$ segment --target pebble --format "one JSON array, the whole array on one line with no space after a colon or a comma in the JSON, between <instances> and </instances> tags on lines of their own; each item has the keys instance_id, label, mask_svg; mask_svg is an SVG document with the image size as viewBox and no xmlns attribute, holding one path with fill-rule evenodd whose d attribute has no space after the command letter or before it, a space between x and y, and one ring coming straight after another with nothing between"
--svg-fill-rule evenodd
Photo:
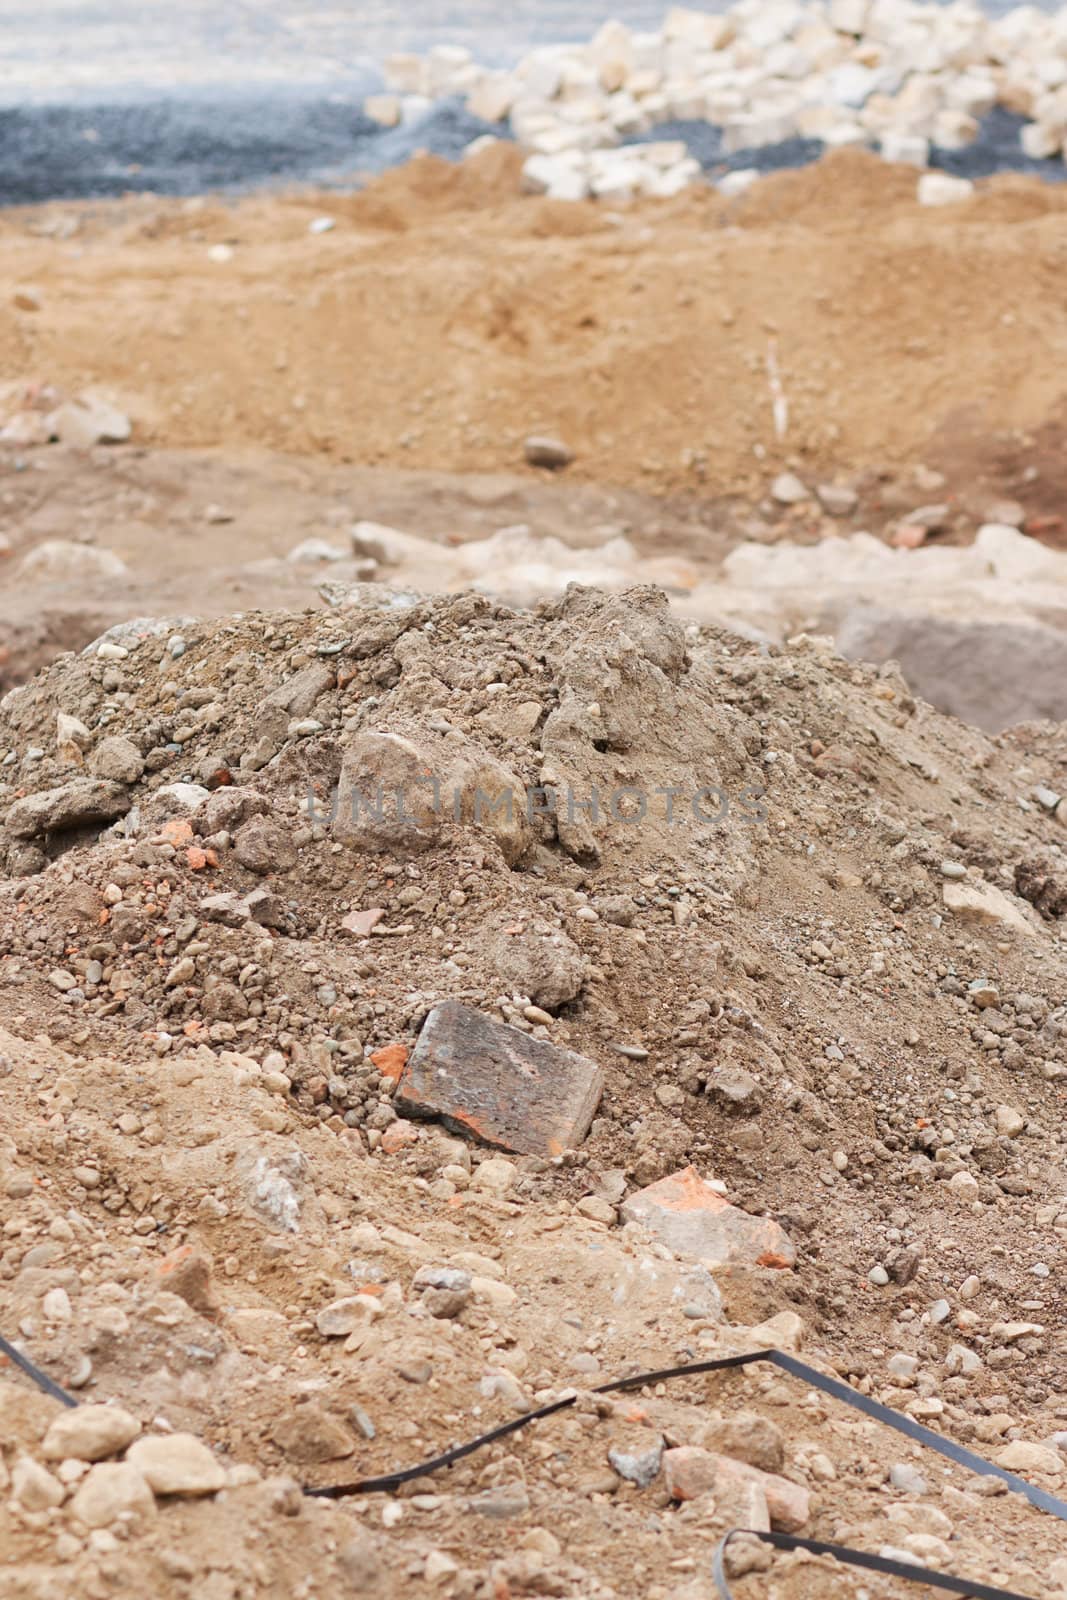
<instances>
[{"instance_id":1,"label":"pebble","mask_svg":"<svg viewBox=\"0 0 1067 1600\"><path fill-rule=\"evenodd\" d=\"M802 502L809 498L809 491L801 480L794 473L786 472L776 477L771 486L772 499L783 505L790 505Z\"/></svg>"},{"instance_id":2,"label":"pebble","mask_svg":"<svg viewBox=\"0 0 1067 1600\"><path fill-rule=\"evenodd\" d=\"M570 464L574 458L572 450L558 438L541 435L530 435L524 440L523 449L526 462L532 466L546 468L550 470L561 470Z\"/></svg>"},{"instance_id":3,"label":"pebble","mask_svg":"<svg viewBox=\"0 0 1067 1600\"><path fill-rule=\"evenodd\" d=\"M180 1432L165 1436L143 1437L131 1446L127 1454L127 1462L139 1471L151 1489L161 1495L198 1496L213 1493L226 1485L226 1471L209 1448L192 1434Z\"/></svg>"},{"instance_id":4,"label":"pebble","mask_svg":"<svg viewBox=\"0 0 1067 1600\"><path fill-rule=\"evenodd\" d=\"M925 206L940 206L959 203L968 199L974 194L974 184L966 178L958 177L942 172L926 172L918 179L917 196L919 204Z\"/></svg>"},{"instance_id":5,"label":"pebble","mask_svg":"<svg viewBox=\"0 0 1067 1600\"><path fill-rule=\"evenodd\" d=\"M89 1404L65 1411L53 1421L43 1440L42 1453L47 1460L63 1460L68 1458L91 1463L119 1453L135 1440L141 1432L140 1424L130 1413L120 1408L101 1404Z\"/></svg>"},{"instance_id":6,"label":"pebble","mask_svg":"<svg viewBox=\"0 0 1067 1600\"><path fill-rule=\"evenodd\" d=\"M655 1438L648 1442L636 1441L633 1448L627 1449L616 1445L609 1448L608 1459L610 1466L624 1479L635 1484L640 1489L647 1489L658 1475L661 1467L664 1445L662 1438Z\"/></svg>"},{"instance_id":7,"label":"pebble","mask_svg":"<svg viewBox=\"0 0 1067 1600\"><path fill-rule=\"evenodd\" d=\"M879 1287L887 1286L890 1281L889 1275L884 1266L877 1264L868 1271L868 1281L873 1285Z\"/></svg>"},{"instance_id":8,"label":"pebble","mask_svg":"<svg viewBox=\"0 0 1067 1600\"><path fill-rule=\"evenodd\" d=\"M70 1508L72 1515L91 1529L107 1528L121 1517L148 1518L156 1513L155 1499L145 1478L134 1463L127 1461L119 1463L102 1463L92 1467L73 1497Z\"/></svg>"},{"instance_id":9,"label":"pebble","mask_svg":"<svg viewBox=\"0 0 1067 1600\"><path fill-rule=\"evenodd\" d=\"M1011 1139L1017 1138L1026 1128L1026 1116L1017 1108L1005 1105L999 1105L995 1113L995 1123L998 1134Z\"/></svg>"},{"instance_id":10,"label":"pebble","mask_svg":"<svg viewBox=\"0 0 1067 1600\"><path fill-rule=\"evenodd\" d=\"M61 1504L66 1494L63 1484L46 1469L29 1457L24 1456L17 1459L11 1471L11 1486L13 1498L27 1511L42 1511Z\"/></svg>"},{"instance_id":11,"label":"pebble","mask_svg":"<svg viewBox=\"0 0 1067 1600\"><path fill-rule=\"evenodd\" d=\"M928 1483L920 1471L906 1463L896 1463L889 1468L889 1476L892 1487L903 1493L928 1494Z\"/></svg>"}]
</instances>

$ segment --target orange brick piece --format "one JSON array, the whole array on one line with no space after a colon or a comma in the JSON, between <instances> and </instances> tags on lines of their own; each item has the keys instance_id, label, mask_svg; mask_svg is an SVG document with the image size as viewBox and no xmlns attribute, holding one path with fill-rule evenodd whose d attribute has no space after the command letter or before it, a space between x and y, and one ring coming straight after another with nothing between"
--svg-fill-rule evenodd
<instances>
[{"instance_id":1,"label":"orange brick piece","mask_svg":"<svg viewBox=\"0 0 1067 1600\"><path fill-rule=\"evenodd\" d=\"M795 1265L796 1251L786 1232L772 1219L754 1216L728 1203L692 1166L666 1177L629 1197L622 1206L623 1219L641 1224L672 1250L696 1258L713 1268L732 1264L784 1268Z\"/></svg>"},{"instance_id":2,"label":"orange brick piece","mask_svg":"<svg viewBox=\"0 0 1067 1600\"><path fill-rule=\"evenodd\" d=\"M590 1059L497 1022L458 1002L450 1001L437 1006L427 1018L411 1057L400 1077L395 1103L402 1114L438 1117L492 1145L515 1152L551 1156L579 1146L587 1133L604 1088L604 1069Z\"/></svg>"},{"instance_id":3,"label":"orange brick piece","mask_svg":"<svg viewBox=\"0 0 1067 1600\"><path fill-rule=\"evenodd\" d=\"M667 1490L674 1500L686 1501L709 1493L720 1499L744 1502L743 1490L749 1485L759 1490L771 1526L778 1531L795 1533L804 1528L810 1519L810 1495L806 1488L778 1475L768 1473L726 1456L695 1447L680 1447L665 1451L662 1462ZM759 1520L745 1525L760 1526Z\"/></svg>"}]
</instances>

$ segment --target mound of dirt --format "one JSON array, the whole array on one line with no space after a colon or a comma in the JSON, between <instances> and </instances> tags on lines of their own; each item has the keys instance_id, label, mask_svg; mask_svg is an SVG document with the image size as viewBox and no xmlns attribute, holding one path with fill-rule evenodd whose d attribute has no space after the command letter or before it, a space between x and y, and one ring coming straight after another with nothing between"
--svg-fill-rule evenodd
<instances>
[{"instance_id":1,"label":"mound of dirt","mask_svg":"<svg viewBox=\"0 0 1067 1600\"><path fill-rule=\"evenodd\" d=\"M711 1600L710 1553L724 1528L752 1516L1050 1597L1064 1592L1063 1532L1050 1517L772 1375L710 1376L618 1404L598 1397L383 1499L306 1500L295 1484L333 1485L413 1463L576 1385L756 1345L805 1343L808 1359L1048 1488L1063 1488L1067 1046L1063 730L1039 725L990 739L918 703L896 670L856 667L812 637L772 649L675 620L657 589L612 596L578 588L527 613L472 595L408 600L367 584L331 610L126 625L0 701L0 1180L5 1196L0 1325L85 1402L116 1400L130 1420L105 1419L112 1457L143 1431L121 1466L48 1436L59 1408L14 1376L2 1388L0 1544L18 1570L11 1594L269 1595L294 1592L396 1594L418 1588L479 1600L511 1594ZM451 1050L452 1001L481 1016L474 1033L522 1103L524 1072L576 1072L602 1092L590 1128L532 1155L530 1139L477 1138L478 1050ZM746 1551L738 1595L858 1597L863 1585L827 1563Z\"/></svg>"},{"instance_id":2,"label":"mound of dirt","mask_svg":"<svg viewBox=\"0 0 1067 1600\"><path fill-rule=\"evenodd\" d=\"M631 486L683 486L720 493L751 490L780 464L827 473L912 461L949 433L966 436L978 461L981 438L1062 424L1063 379L1046 353L1065 337L1055 285L1061 274L1064 194L1031 181L997 180L964 204L932 209L917 205L914 174L857 151L839 152L812 169L766 178L733 203L703 185L673 200L620 210L520 196L515 151L492 147L458 168L428 156L351 196L258 197L233 204L136 199L120 206L7 213L0 228L3 276L28 287L0 319L0 362L10 376L70 392L100 384L131 416L141 441L182 447L268 447L343 461L482 472L519 466L528 433L559 433L576 456L573 475ZM788 416L784 433L769 374L776 367ZM331 232L308 232L323 211L335 219Z\"/></svg>"}]
</instances>

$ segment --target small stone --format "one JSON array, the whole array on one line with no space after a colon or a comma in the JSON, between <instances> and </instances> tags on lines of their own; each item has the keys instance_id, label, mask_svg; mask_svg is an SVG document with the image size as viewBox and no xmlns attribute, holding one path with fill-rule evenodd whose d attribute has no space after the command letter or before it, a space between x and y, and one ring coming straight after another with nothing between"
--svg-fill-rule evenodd
<instances>
[{"instance_id":1,"label":"small stone","mask_svg":"<svg viewBox=\"0 0 1067 1600\"><path fill-rule=\"evenodd\" d=\"M24 1510L32 1512L47 1510L62 1503L66 1492L62 1483L31 1457L22 1456L16 1460L11 1472L11 1492L13 1497Z\"/></svg>"},{"instance_id":2,"label":"small stone","mask_svg":"<svg viewBox=\"0 0 1067 1600\"><path fill-rule=\"evenodd\" d=\"M132 431L129 418L116 408L96 398L83 397L64 403L49 415L47 422L51 435L64 444L81 449L88 449L100 444L122 443L129 439Z\"/></svg>"},{"instance_id":3,"label":"small stone","mask_svg":"<svg viewBox=\"0 0 1067 1600\"><path fill-rule=\"evenodd\" d=\"M942 895L945 906L962 921L997 925L1005 930L1018 933L1028 938L1037 937L1037 931L1017 905L1002 891L988 883L950 883L943 884Z\"/></svg>"},{"instance_id":4,"label":"small stone","mask_svg":"<svg viewBox=\"0 0 1067 1600\"><path fill-rule=\"evenodd\" d=\"M707 1494L718 1497L744 1483L756 1484L763 1491L772 1526L783 1532L799 1532L810 1519L810 1497L807 1489L777 1475L766 1473L739 1461L696 1447L680 1447L664 1451L663 1460L666 1488L672 1499L686 1501Z\"/></svg>"},{"instance_id":5,"label":"small stone","mask_svg":"<svg viewBox=\"0 0 1067 1600\"><path fill-rule=\"evenodd\" d=\"M867 1273L868 1280L871 1284L877 1287L882 1287L887 1286L890 1280L889 1275L884 1266L877 1264Z\"/></svg>"},{"instance_id":6,"label":"small stone","mask_svg":"<svg viewBox=\"0 0 1067 1600\"><path fill-rule=\"evenodd\" d=\"M505 1194L513 1187L518 1177L518 1168L514 1163L501 1157L492 1157L480 1163L471 1175L470 1187L477 1190L484 1190L497 1194Z\"/></svg>"},{"instance_id":7,"label":"small stone","mask_svg":"<svg viewBox=\"0 0 1067 1600\"><path fill-rule=\"evenodd\" d=\"M144 772L145 763L140 751L132 741L118 734L103 739L89 758L89 766L98 777L125 784L132 784L138 781Z\"/></svg>"},{"instance_id":8,"label":"small stone","mask_svg":"<svg viewBox=\"0 0 1067 1600\"><path fill-rule=\"evenodd\" d=\"M139 1519L155 1516L156 1506L152 1492L145 1478L135 1464L128 1461L119 1463L103 1463L93 1466L75 1494L70 1506L71 1514L91 1529L108 1527L121 1517L132 1516Z\"/></svg>"},{"instance_id":9,"label":"small stone","mask_svg":"<svg viewBox=\"0 0 1067 1600\"><path fill-rule=\"evenodd\" d=\"M931 1323L938 1325L946 1321L951 1314L951 1305L947 1300L942 1298L932 1304L928 1313Z\"/></svg>"},{"instance_id":10,"label":"small stone","mask_svg":"<svg viewBox=\"0 0 1067 1600\"><path fill-rule=\"evenodd\" d=\"M290 1460L303 1464L321 1463L350 1456L356 1447L354 1439L338 1420L313 1402L296 1407L274 1424L271 1437Z\"/></svg>"},{"instance_id":11,"label":"small stone","mask_svg":"<svg viewBox=\"0 0 1067 1600\"><path fill-rule=\"evenodd\" d=\"M944 878L952 880L959 880L966 877L967 871L965 864L947 859L941 862L940 867L941 874Z\"/></svg>"},{"instance_id":12,"label":"small stone","mask_svg":"<svg viewBox=\"0 0 1067 1600\"><path fill-rule=\"evenodd\" d=\"M459 1571L458 1563L444 1551L434 1549L429 1552L426 1558L423 1569L423 1577L425 1581L434 1584L439 1584L447 1582Z\"/></svg>"},{"instance_id":13,"label":"small stone","mask_svg":"<svg viewBox=\"0 0 1067 1600\"><path fill-rule=\"evenodd\" d=\"M365 1327L382 1316L382 1308L378 1298L371 1295L356 1295L337 1299L321 1309L316 1316L316 1326L322 1337L333 1338L348 1337L359 1328Z\"/></svg>"},{"instance_id":14,"label":"small stone","mask_svg":"<svg viewBox=\"0 0 1067 1600\"><path fill-rule=\"evenodd\" d=\"M568 466L574 459L573 453L567 445L557 438L532 434L525 439L523 447L525 459L529 465L553 470L560 470Z\"/></svg>"},{"instance_id":15,"label":"small stone","mask_svg":"<svg viewBox=\"0 0 1067 1600\"><path fill-rule=\"evenodd\" d=\"M776 477L771 487L772 498L780 504L791 505L810 499L809 491L802 481L793 472L785 472Z\"/></svg>"},{"instance_id":16,"label":"small stone","mask_svg":"<svg viewBox=\"0 0 1067 1600\"><path fill-rule=\"evenodd\" d=\"M598 1196L585 1196L577 1202L575 1209L577 1213L590 1219L610 1226L616 1221L617 1215L615 1208Z\"/></svg>"},{"instance_id":17,"label":"small stone","mask_svg":"<svg viewBox=\"0 0 1067 1600\"><path fill-rule=\"evenodd\" d=\"M1067 1464L1059 1450L1022 1440L1015 1440L998 1451L995 1458L998 1465L1013 1471L1024 1473L1037 1473L1056 1475L1063 1473Z\"/></svg>"},{"instance_id":18,"label":"small stone","mask_svg":"<svg viewBox=\"0 0 1067 1600\"><path fill-rule=\"evenodd\" d=\"M196 1496L214 1493L226 1485L226 1471L209 1448L191 1433L177 1433L165 1436L143 1437L132 1445L127 1455L127 1462L138 1469L152 1490L160 1495Z\"/></svg>"},{"instance_id":19,"label":"small stone","mask_svg":"<svg viewBox=\"0 0 1067 1600\"><path fill-rule=\"evenodd\" d=\"M1017 1108L1005 1105L999 1105L995 1113L995 1123L998 1134L1012 1139L1016 1138L1025 1130L1027 1123L1025 1115Z\"/></svg>"},{"instance_id":20,"label":"small stone","mask_svg":"<svg viewBox=\"0 0 1067 1600\"><path fill-rule=\"evenodd\" d=\"M642 1438L636 1439L631 1447L614 1445L608 1449L608 1462L618 1475L642 1489L648 1488L660 1472L664 1446L662 1438L649 1438L647 1434Z\"/></svg>"},{"instance_id":21,"label":"small stone","mask_svg":"<svg viewBox=\"0 0 1067 1600\"><path fill-rule=\"evenodd\" d=\"M60 1461L70 1458L85 1462L95 1462L123 1451L141 1432L140 1424L131 1414L121 1408L100 1404L90 1404L65 1411L54 1420L43 1439L42 1452L46 1459Z\"/></svg>"},{"instance_id":22,"label":"small stone","mask_svg":"<svg viewBox=\"0 0 1067 1600\"><path fill-rule=\"evenodd\" d=\"M903 1493L926 1494L928 1490L928 1485L926 1480L918 1470L906 1463L898 1463L891 1466L889 1470L889 1476L892 1487Z\"/></svg>"},{"instance_id":23,"label":"small stone","mask_svg":"<svg viewBox=\"0 0 1067 1600\"><path fill-rule=\"evenodd\" d=\"M968 995L977 1009L984 1009L1000 1007L1000 996L996 985L982 977L971 982L968 986Z\"/></svg>"},{"instance_id":24,"label":"small stone","mask_svg":"<svg viewBox=\"0 0 1067 1600\"><path fill-rule=\"evenodd\" d=\"M219 1312L219 1302L214 1288L212 1258L204 1248L191 1244L183 1244L164 1256L153 1268L152 1275L159 1286L178 1296L200 1314L211 1318Z\"/></svg>"},{"instance_id":25,"label":"small stone","mask_svg":"<svg viewBox=\"0 0 1067 1600\"><path fill-rule=\"evenodd\" d=\"M125 814L132 805L128 790L123 786L97 778L79 778L57 788L37 793L17 801L9 808L6 819L7 830L14 837L20 839L61 832L96 824L106 824Z\"/></svg>"},{"instance_id":26,"label":"small stone","mask_svg":"<svg viewBox=\"0 0 1067 1600\"><path fill-rule=\"evenodd\" d=\"M827 512L835 516L845 516L854 511L858 502L858 494L851 487L832 485L818 485L816 492L820 503Z\"/></svg>"},{"instance_id":27,"label":"small stone","mask_svg":"<svg viewBox=\"0 0 1067 1600\"><path fill-rule=\"evenodd\" d=\"M930 171L922 174L918 181L917 190L918 204L925 206L938 206L958 203L971 197L974 192L974 184L968 179L953 176L944 172Z\"/></svg>"}]
</instances>

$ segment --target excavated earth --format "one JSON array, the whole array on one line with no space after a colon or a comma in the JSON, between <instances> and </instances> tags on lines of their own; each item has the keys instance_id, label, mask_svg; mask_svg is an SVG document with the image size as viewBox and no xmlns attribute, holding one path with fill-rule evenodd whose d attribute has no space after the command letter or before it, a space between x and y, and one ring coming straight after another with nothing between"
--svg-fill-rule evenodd
<instances>
[{"instance_id":1,"label":"excavated earth","mask_svg":"<svg viewBox=\"0 0 1067 1600\"><path fill-rule=\"evenodd\" d=\"M51 663L1 704L0 1327L83 1403L117 1402L134 1432L195 1434L214 1454L177 1492L107 1479L123 1510L99 1511L98 1467L42 1442L60 1408L9 1367L1 1382L0 1593L6 1596L515 1595L711 1600L711 1550L740 1514L732 1479L688 1499L657 1465L659 1447L702 1446L785 1478L793 1528L1053 1600L1067 1589L1063 1525L1012 1495L767 1369L684 1380L610 1402L587 1393L610 1377L776 1344L1054 1491L1067 1481L1064 1357L1067 807L1051 810L1067 774L1067 740L1048 723L988 737L917 702L897 671L846 664L818 637L771 648L673 620L661 590L610 597L582 587L526 612L470 594L409 602L371 584L353 586L329 609L129 625ZM506 1153L397 1108L396 1077L430 1010L445 999L588 1058L605 1072L604 1093L585 1141L556 1154ZM669 1248L628 1210L633 1192L690 1166L793 1242L794 1265L763 1265L743 1252L713 1269ZM907 1587L805 1556L743 1549L733 1559L738 1600L894 1595ZM575 1386L579 1405L391 1494L321 1500L299 1493L413 1464ZM517 796L514 811L349 806L370 751L386 787L472 778ZM640 1488L610 1462L651 1453L653 1478Z\"/></svg>"},{"instance_id":2,"label":"excavated earth","mask_svg":"<svg viewBox=\"0 0 1067 1600\"><path fill-rule=\"evenodd\" d=\"M857 665L804 623L836 595L828 535L866 532L849 597L878 605L914 566L934 629L1004 613L1035 650L1062 642L1064 193L998 178L961 207L919 208L913 173L853 152L762 181L732 203L710 189L618 211L521 196L516 153L497 147L455 168L422 159L357 194L45 206L0 217L0 890L0 1332L80 1402L70 1414L0 1356L0 1600L442 1596L442 1600L712 1600L711 1555L727 1527L759 1521L1050 1600L1067 1597L1067 1534L1053 1516L769 1367L690 1377L609 1399L590 1391L617 1377L775 1345L1061 1497L1067 1492L1067 724L1032 721L989 734L932 708L893 664ZM473 1061L460 1053L447 1125L404 1090L436 1007L452 1000L516 1043L604 1085L589 1128L550 1145L534 1113L494 1141ZM894 1600L914 1585L744 1543L727 1552L735 1600ZM574 1390L576 1405L388 1493L308 1496L412 1465ZM123 409L133 437L93 448L46 442L54 408L87 393ZM528 434L558 435L574 459L555 474L523 462ZM935 500L929 543L972 549L885 550ZM775 574L804 614L752 610ZM725 613L730 552L749 599ZM684 1173L660 1210L639 1192ZM997 674L963 649L972 691ZM801 479L801 499L772 492L781 473Z\"/></svg>"}]
</instances>

